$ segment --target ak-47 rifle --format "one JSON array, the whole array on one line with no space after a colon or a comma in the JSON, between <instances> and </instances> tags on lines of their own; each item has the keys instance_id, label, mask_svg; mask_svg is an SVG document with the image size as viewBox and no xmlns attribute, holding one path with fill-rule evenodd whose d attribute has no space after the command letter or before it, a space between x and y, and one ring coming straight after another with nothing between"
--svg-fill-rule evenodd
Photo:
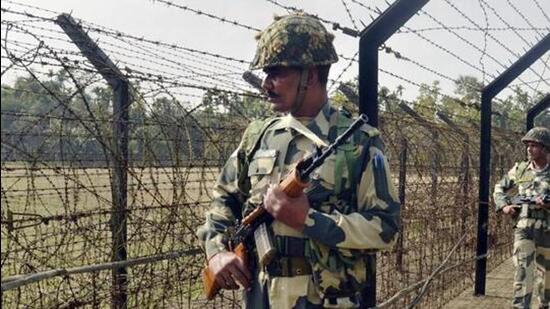
<instances>
[{"instance_id":1,"label":"ak-47 rifle","mask_svg":"<svg viewBox=\"0 0 550 309\"><path fill-rule=\"evenodd\" d=\"M522 204L523 205L525 204L532 205L536 205L536 200L539 196L535 196L529 197L522 195L517 195L510 199L510 200L509 204L516 208L520 208ZM544 194L540 196L542 199L543 203L550 203L550 194Z\"/></svg>"},{"instance_id":2,"label":"ak-47 rifle","mask_svg":"<svg viewBox=\"0 0 550 309\"><path fill-rule=\"evenodd\" d=\"M517 195L509 200L508 204L515 208L521 209L519 215L520 218L524 217L528 217L529 210L538 209L549 209L548 205L550 204L550 194L543 194L538 196L533 196ZM539 196L542 198L543 206L538 206L536 201Z\"/></svg>"},{"instance_id":3,"label":"ak-47 rifle","mask_svg":"<svg viewBox=\"0 0 550 309\"><path fill-rule=\"evenodd\" d=\"M247 266L247 243L249 243L254 239L259 258L260 265L267 265L276 252L267 233L267 225L273 221L273 217L262 207L257 207L238 224L234 233L230 238L228 244L229 249L244 261ZM310 179L309 177L314 170L323 164L326 158L330 155L350 137L350 135L368 121L367 115L361 114L342 135L338 136L334 142L323 149L319 149L307 157L301 160L291 172L279 184L280 188L290 197L297 197L309 184ZM214 275L207 264L203 271L203 277L204 289L207 299L213 299L219 291L220 287L215 280Z\"/></svg>"}]
</instances>

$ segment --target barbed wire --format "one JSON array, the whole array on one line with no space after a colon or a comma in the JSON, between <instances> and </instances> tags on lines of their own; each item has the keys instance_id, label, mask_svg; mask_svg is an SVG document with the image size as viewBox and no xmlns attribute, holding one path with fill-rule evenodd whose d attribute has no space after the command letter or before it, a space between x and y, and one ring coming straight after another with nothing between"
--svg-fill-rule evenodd
<instances>
[{"instance_id":1,"label":"barbed wire","mask_svg":"<svg viewBox=\"0 0 550 309\"><path fill-rule=\"evenodd\" d=\"M447 26L443 27L433 27L417 28L413 28L410 30L401 30L403 29L398 30L398 33L405 33L403 34L416 32L420 33L423 32L438 31L443 30L447 31L447 29L454 30L463 30L485 32L489 32L508 31L512 30L529 32L532 31L541 31L548 30L548 28L540 27L531 27L533 28L525 27L516 27L512 26L504 27L487 27L489 26L478 28L479 27L461 26Z\"/></svg>"},{"instance_id":2,"label":"barbed wire","mask_svg":"<svg viewBox=\"0 0 550 309\"><path fill-rule=\"evenodd\" d=\"M459 9L453 4L449 0L445 0L446 4L447 3L454 9L462 16L471 23L478 27L479 27L472 19L468 17L466 13L465 13ZM510 49L503 43L492 35L488 34L489 37L495 41L498 45L502 47L513 55L519 59L520 55ZM510 27L509 23L504 20L497 11L484 0L480 0L480 2L483 2L485 6L487 6L506 26ZM532 47L533 44L529 43L521 34L513 29L512 30L528 47ZM533 72L538 75L532 68L528 68Z\"/></svg>"},{"instance_id":3,"label":"barbed wire","mask_svg":"<svg viewBox=\"0 0 550 309\"><path fill-rule=\"evenodd\" d=\"M157 2L162 3L170 7L173 7L194 13L201 16L205 16L212 19L225 23L243 28L249 30L258 32L262 31L260 29L247 25L241 23L234 20L231 20L224 17L220 17L213 14L194 9L190 7L184 5L180 5L166 0L155 0L152 2Z\"/></svg>"},{"instance_id":4,"label":"barbed wire","mask_svg":"<svg viewBox=\"0 0 550 309\"><path fill-rule=\"evenodd\" d=\"M475 49L479 51L482 55L486 56L502 67L507 70L508 66L499 61L494 57L490 55L483 50L478 47L454 31L450 29L445 29L447 30L458 38L463 42ZM473 23L476 27L480 27L472 19L467 16L467 14L458 9L455 5L449 2L449 0L444 0L456 10L465 18L469 21ZM501 46L511 53L515 56L519 58L519 55L510 50L507 46L500 41L495 38L490 33L486 32L486 35L491 38ZM421 9L420 12L421 12L429 17L437 23L444 27L444 23L439 20L432 15ZM536 74L539 78L543 78L539 73L530 68L530 70ZM482 2L486 4L486 1L480 0ZM485 75L484 69L482 72Z\"/></svg>"},{"instance_id":5,"label":"barbed wire","mask_svg":"<svg viewBox=\"0 0 550 309\"><path fill-rule=\"evenodd\" d=\"M363 8L364 8L372 13L375 13L379 15L382 13L382 9L381 11L378 7L371 8L373 7L368 6L363 3L356 0L352 0L350 1L358 5ZM389 7L389 4L388 5Z\"/></svg>"},{"instance_id":6,"label":"barbed wire","mask_svg":"<svg viewBox=\"0 0 550 309\"><path fill-rule=\"evenodd\" d=\"M14 1L10 0L4 0L5 3L13 4L19 6L29 8L35 10L41 11L47 13L55 14L57 15L60 13L58 12L40 7L27 4Z\"/></svg>"},{"instance_id":7,"label":"barbed wire","mask_svg":"<svg viewBox=\"0 0 550 309\"><path fill-rule=\"evenodd\" d=\"M531 27L534 28L533 24L530 22L528 18L526 18L524 14L509 0L507 0L507 4L508 3L510 7L512 7L515 12ZM543 37L539 30L535 30L537 34L541 36L541 38Z\"/></svg>"},{"instance_id":8,"label":"barbed wire","mask_svg":"<svg viewBox=\"0 0 550 309\"><path fill-rule=\"evenodd\" d=\"M152 59L144 58L146 54L138 52L133 48L125 48L121 46L106 42L103 42L104 45L123 49L126 51L124 52L110 49L108 47L104 50L111 53L109 54L122 55L129 59L136 59L152 63L160 67L164 67L179 70L190 70L190 68L194 68L197 70L204 70L212 75L203 74L192 71L195 76L208 77L213 77L215 72L216 76L223 76L229 74L239 75L239 73L231 70L230 73L220 74L215 71L197 67L193 64L187 63L185 65L181 62L165 58L156 54L154 56L180 66L171 65L156 61ZM126 66L134 66L147 69L151 71L154 71L168 75L175 75L172 73L155 69L138 64L132 63L126 63ZM78 52L75 52L61 49L53 49L62 53L81 56ZM43 36L43 37L55 40L60 40L71 43L69 40L64 40L49 36ZM32 45L25 42L20 42L11 40L11 44L21 44ZM209 67L219 69L219 67L202 62L205 65ZM51 30L41 27L33 27L33 28L47 31ZM139 56L135 56L125 53L126 52L131 52L141 55ZM192 63L201 63L200 60L197 62L195 58ZM9 24L9 22L2 21L3 24ZM187 60L193 60L188 58L183 58Z\"/></svg>"},{"instance_id":9,"label":"barbed wire","mask_svg":"<svg viewBox=\"0 0 550 309\"><path fill-rule=\"evenodd\" d=\"M158 76L166 76L164 77L173 76L174 78L183 79L194 77L188 75L184 76L162 70L158 69L159 65L161 67L166 67L178 70L180 69L179 67L165 64L136 56L132 56L128 54L122 52L110 50L107 48L106 50L111 52L111 54L118 55L126 56L127 58L131 58L150 62L156 65L157 68L149 67L142 65L134 63L126 63L125 66L126 70L129 70L129 67L136 67L152 73L147 73L151 75L155 74ZM218 82L219 85L224 85L226 84L224 80L217 78L217 76L226 77L230 75L224 74L221 75L207 69L201 68L200 69L211 74L200 74L197 76L209 78L214 81ZM78 53L64 50L60 49L52 49L65 55L78 55ZM241 81L237 80L242 86L238 87L233 80L229 80L231 84L235 85L238 90L241 87L248 87L248 85ZM232 72L228 74L239 76L240 74L236 72ZM16 40L15 42L10 42L13 44L19 44ZM47 56L47 54L42 53L41 56ZM192 65L185 65L188 67L195 67ZM81 61L79 59L78 63L75 61L78 65ZM28 43L24 43L28 45L33 45ZM200 82L204 83L205 79ZM196 67L197 71L200 68ZM18 29L20 27L14 26ZM42 61L43 64L47 62Z\"/></svg>"},{"instance_id":10,"label":"barbed wire","mask_svg":"<svg viewBox=\"0 0 550 309\"><path fill-rule=\"evenodd\" d=\"M485 66L483 59L485 56L487 52L487 44L488 30L487 30L483 32L483 49L481 53L480 57L478 61L482 69L483 73L481 80L484 81L486 80L485 71L486 73ZM479 5L482 10L485 23L486 30L489 26L489 22L487 13L485 8L481 0L478 0Z\"/></svg>"},{"instance_id":11,"label":"barbed wire","mask_svg":"<svg viewBox=\"0 0 550 309\"><path fill-rule=\"evenodd\" d=\"M337 84L348 69L351 68L352 64L357 61L356 59L359 53L360 52L356 52L354 56L350 58L346 59L347 61L348 59L348 64L342 69L340 73L331 83L327 91L330 92L335 85ZM339 56L343 58L346 56L341 56L341 55Z\"/></svg>"},{"instance_id":12,"label":"barbed wire","mask_svg":"<svg viewBox=\"0 0 550 309\"><path fill-rule=\"evenodd\" d=\"M549 23L550 21L550 17L548 15L541 6L539 2L537 0L533 0L535 4L540 11L546 19Z\"/></svg>"},{"instance_id":13,"label":"barbed wire","mask_svg":"<svg viewBox=\"0 0 550 309\"><path fill-rule=\"evenodd\" d=\"M352 24L354 29L357 31L359 31L359 27L358 29L356 22L347 5L345 1L346 0L341 0L343 7L344 7L347 14Z\"/></svg>"},{"instance_id":14,"label":"barbed wire","mask_svg":"<svg viewBox=\"0 0 550 309\"><path fill-rule=\"evenodd\" d=\"M379 71L403 81L407 83L415 86L421 89L422 84L384 69L380 68ZM476 104L468 104L452 96L441 93L442 96L449 99L465 108L475 108L476 110L480 110L480 107ZM432 72L438 76L440 73L434 70L428 68L417 62L413 60L407 60L410 62L419 66L420 67ZM357 62L354 58L349 58L343 55L339 55L344 59ZM450 80L456 82L458 81L442 74L441 76ZM407 58L402 58L405 59Z\"/></svg>"},{"instance_id":15,"label":"barbed wire","mask_svg":"<svg viewBox=\"0 0 550 309\"><path fill-rule=\"evenodd\" d=\"M66 276L88 272L95 272L105 270L109 270L121 267L130 267L136 265L151 263L169 259L176 259L185 256L191 256L202 252L202 249L197 248L193 250L186 250L178 252L172 252L122 261L113 262L93 265L73 268L71 269L57 269L35 274L24 276L10 277L3 279L2 292L17 288L23 285L33 283L54 277L61 276Z\"/></svg>"},{"instance_id":16,"label":"barbed wire","mask_svg":"<svg viewBox=\"0 0 550 309\"><path fill-rule=\"evenodd\" d=\"M342 32L342 33L353 37L357 37L360 33L358 31L345 26L341 26L340 23L332 21L320 16L317 14L309 14L315 17L322 22L328 24L330 24L333 30L338 30ZM303 12L304 10L293 6L285 5L282 4L275 0L264 0L286 10L290 13L291 12Z\"/></svg>"},{"instance_id":17,"label":"barbed wire","mask_svg":"<svg viewBox=\"0 0 550 309\"><path fill-rule=\"evenodd\" d=\"M80 23L84 30L113 36L114 37L125 37L140 42L148 43L154 45L166 47L176 50L182 50L202 55L213 56L211 57L247 64L250 62L248 61L234 58L195 49L187 47L183 47L176 44L171 44L156 40L153 40L129 34L116 30L101 26L95 25L92 23L82 21L84 20L76 19ZM35 15L30 13L14 11L9 9L1 8L1 11L7 13L12 13L17 15L40 19L41 20L51 22L55 22L54 19Z\"/></svg>"}]
</instances>

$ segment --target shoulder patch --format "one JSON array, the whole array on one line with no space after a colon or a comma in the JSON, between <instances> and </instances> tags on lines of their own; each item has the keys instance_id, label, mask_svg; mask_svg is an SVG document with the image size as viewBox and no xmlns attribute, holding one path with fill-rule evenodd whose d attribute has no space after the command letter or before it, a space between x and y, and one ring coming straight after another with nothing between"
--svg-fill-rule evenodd
<instances>
[{"instance_id":1,"label":"shoulder patch","mask_svg":"<svg viewBox=\"0 0 550 309\"><path fill-rule=\"evenodd\" d=\"M248 126L243 134L241 143L240 148L245 151L246 154L250 154L253 150L261 137L261 136L266 129L280 118L276 117L277 118L269 118L257 120L252 121Z\"/></svg>"},{"instance_id":2,"label":"shoulder patch","mask_svg":"<svg viewBox=\"0 0 550 309\"><path fill-rule=\"evenodd\" d=\"M516 174L520 175L524 174L527 170L529 166L529 162L527 161L523 161L521 162L517 162L512 169L516 172Z\"/></svg>"},{"instance_id":3,"label":"shoulder patch","mask_svg":"<svg viewBox=\"0 0 550 309\"><path fill-rule=\"evenodd\" d=\"M517 163L515 167L514 165L515 176L518 181L522 179L525 175L526 177L526 173L529 169L530 162L528 161L524 161Z\"/></svg>"},{"instance_id":4,"label":"shoulder patch","mask_svg":"<svg viewBox=\"0 0 550 309\"><path fill-rule=\"evenodd\" d=\"M254 138L254 136L258 135L261 131L261 129L265 123L267 119L263 120L264 119L260 120L255 120L250 123L244 131L241 143L241 148L245 150L249 148L251 143Z\"/></svg>"}]
</instances>

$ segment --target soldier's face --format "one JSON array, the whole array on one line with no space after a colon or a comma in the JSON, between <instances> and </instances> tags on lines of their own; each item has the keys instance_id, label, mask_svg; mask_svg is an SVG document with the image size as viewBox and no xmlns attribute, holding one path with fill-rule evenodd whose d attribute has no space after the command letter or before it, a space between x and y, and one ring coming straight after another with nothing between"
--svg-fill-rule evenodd
<instances>
[{"instance_id":1,"label":"soldier's face","mask_svg":"<svg viewBox=\"0 0 550 309\"><path fill-rule=\"evenodd\" d=\"M531 160L537 161L547 157L547 151L545 151L545 148L541 144L533 142L526 142L528 159Z\"/></svg>"},{"instance_id":2,"label":"soldier's face","mask_svg":"<svg viewBox=\"0 0 550 309\"><path fill-rule=\"evenodd\" d=\"M291 111L297 92L297 88L300 77L300 72L298 69L286 67L273 67L264 69L266 76L262 83L262 87L268 98L268 100L272 105L274 111L283 113Z\"/></svg>"}]
</instances>

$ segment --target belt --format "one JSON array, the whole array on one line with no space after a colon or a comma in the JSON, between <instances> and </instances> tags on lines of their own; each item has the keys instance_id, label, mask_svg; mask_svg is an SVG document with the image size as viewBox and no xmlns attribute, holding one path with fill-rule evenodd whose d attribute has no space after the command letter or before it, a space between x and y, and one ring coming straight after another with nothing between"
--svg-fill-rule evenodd
<instances>
[{"instance_id":1,"label":"belt","mask_svg":"<svg viewBox=\"0 0 550 309\"><path fill-rule=\"evenodd\" d=\"M270 264L266 266L266 271L273 277L291 277L295 276L308 275L312 273L311 265L306 258L306 248L308 244L308 240L303 238L275 235L275 245L277 249L277 255Z\"/></svg>"},{"instance_id":2,"label":"belt","mask_svg":"<svg viewBox=\"0 0 550 309\"><path fill-rule=\"evenodd\" d=\"M352 292L354 293L349 293L346 295L335 296L331 296L325 295L324 300L324 308L338 308L343 307L340 305L344 305L347 308L360 308L360 304L358 294L357 292Z\"/></svg>"},{"instance_id":3,"label":"belt","mask_svg":"<svg viewBox=\"0 0 550 309\"><path fill-rule=\"evenodd\" d=\"M312 273L311 267L308 261L303 257L282 257L278 258L275 258L270 264L266 266L266 270L270 276L275 277L291 277L304 275L308 275Z\"/></svg>"},{"instance_id":4,"label":"belt","mask_svg":"<svg viewBox=\"0 0 550 309\"><path fill-rule=\"evenodd\" d=\"M308 244L308 240L304 238L293 237L289 236L285 236L275 235L275 245L280 256L293 257L302 257L306 256L306 252Z\"/></svg>"},{"instance_id":5,"label":"belt","mask_svg":"<svg viewBox=\"0 0 550 309\"><path fill-rule=\"evenodd\" d=\"M528 209L521 209L519 217L521 218L540 219L546 219L548 216L545 209L537 209L529 207ZM526 212L526 216L525 214Z\"/></svg>"}]
</instances>

